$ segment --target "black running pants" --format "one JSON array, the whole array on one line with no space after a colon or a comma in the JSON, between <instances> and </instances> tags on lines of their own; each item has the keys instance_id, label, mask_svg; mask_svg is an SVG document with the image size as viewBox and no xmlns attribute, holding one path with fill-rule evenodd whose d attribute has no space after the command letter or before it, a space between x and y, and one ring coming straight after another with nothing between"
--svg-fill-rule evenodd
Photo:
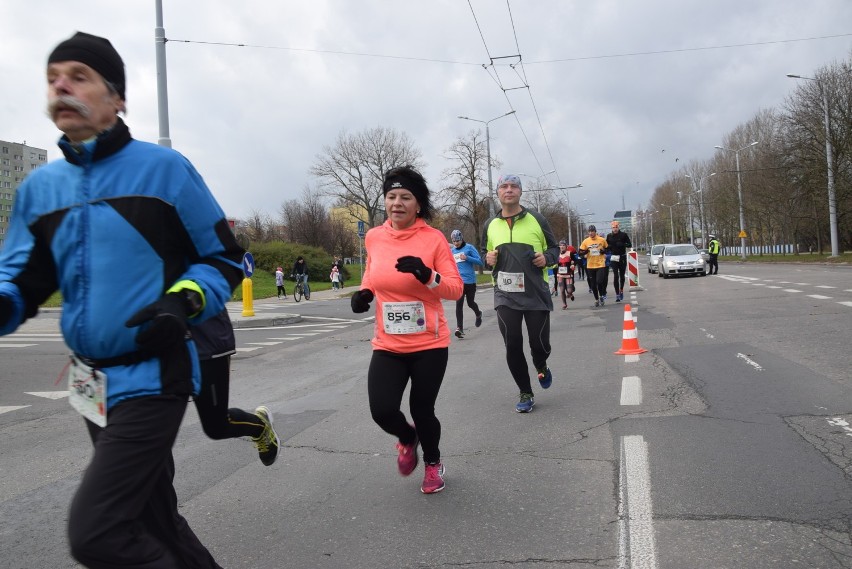
<instances>
[{"instance_id":1,"label":"black running pants","mask_svg":"<svg viewBox=\"0 0 852 569\"><path fill-rule=\"evenodd\" d=\"M616 294L623 294L623 291L625 280L627 264L627 256L626 253L619 256L619 261L611 262L611 266L613 273L613 284Z\"/></svg>"},{"instance_id":2,"label":"black running pants","mask_svg":"<svg viewBox=\"0 0 852 569\"><path fill-rule=\"evenodd\" d=\"M498 316L498 324L506 349L506 359L510 372L518 387L520 392L532 393L529 370L524 352L522 324L525 320L533 364L537 370L545 368L551 351L549 311L522 311L499 305L496 309Z\"/></svg>"},{"instance_id":3,"label":"black running pants","mask_svg":"<svg viewBox=\"0 0 852 569\"><path fill-rule=\"evenodd\" d=\"M606 266L601 268L595 268L591 269L587 268L587 272L589 284L593 291L595 299L597 300L601 297L606 295L607 289L608 269Z\"/></svg>"},{"instance_id":4,"label":"black running pants","mask_svg":"<svg viewBox=\"0 0 852 569\"><path fill-rule=\"evenodd\" d=\"M94 448L94 454L71 504L68 522L68 536L72 557L90 569L221 569L178 511L176 494L173 484L175 470L172 448L187 405L186 396L162 395L136 398L119 403L109 411L107 428L101 428L86 420Z\"/></svg>"},{"instance_id":5,"label":"black running pants","mask_svg":"<svg viewBox=\"0 0 852 569\"><path fill-rule=\"evenodd\" d=\"M403 354L374 349L368 372L368 397L373 420L386 432L398 438L402 444L412 444L415 439L415 431L407 421L401 409L402 398L409 380L411 384L409 399L410 414L416 428L416 437L420 440L424 461L428 463L440 462L439 444L441 433L441 425L435 414L435 404L446 370L448 359L448 348L438 348Z\"/></svg>"},{"instance_id":6,"label":"black running pants","mask_svg":"<svg viewBox=\"0 0 852 569\"><path fill-rule=\"evenodd\" d=\"M481 313L478 305L474 300L477 288L477 283L465 283L463 294L456 302L456 312L457 328L464 330L463 329L463 309L465 301L478 317Z\"/></svg>"}]
</instances>

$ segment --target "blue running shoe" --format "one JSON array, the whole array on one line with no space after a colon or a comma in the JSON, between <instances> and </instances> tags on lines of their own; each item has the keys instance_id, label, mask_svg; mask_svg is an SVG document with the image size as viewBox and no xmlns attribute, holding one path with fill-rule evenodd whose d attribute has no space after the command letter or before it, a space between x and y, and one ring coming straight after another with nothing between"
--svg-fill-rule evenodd
<instances>
[{"instance_id":1,"label":"blue running shoe","mask_svg":"<svg viewBox=\"0 0 852 569\"><path fill-rule=\"evenodd\" d=\"M550 368L546 367L542 370L538 370L538 380L542 388L546 389L550 387L552 383L552 374Z\"/></svg>"},{"instance_id":2,"label":"blue running shoe","mask_svg":"<svg viewBox=\"0 0 852 569\"><path fill-rule=\"evenodd\" d=\"M523 391L520 395L520 399L516 406L516 411L520 413L527 413L531 412L534 405L534 398L532 393L523 393Z\"/></svg>"}]
</instances>

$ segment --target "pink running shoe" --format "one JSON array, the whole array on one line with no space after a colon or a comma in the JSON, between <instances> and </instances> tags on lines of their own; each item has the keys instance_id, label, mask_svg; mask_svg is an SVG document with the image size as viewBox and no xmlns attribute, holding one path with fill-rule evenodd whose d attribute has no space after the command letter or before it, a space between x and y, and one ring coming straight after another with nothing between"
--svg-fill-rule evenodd
<instances>
[{"instance_id":1,"label":"pink running shoe","mask_svg":"<svg viewBox=\"0 0 852 569\"><path fill-rule=\"evenodd\" d=\"M413 443L409 445L402 444L400 441L395 444L398 451L398 470L402 476L408 476L416 469L418 462L417 446L419 441L416 438Z\"/></svg>"},{"instance_id":2,"label":"pink running shoe","mask_svg":"<svg viewBox=\"0 0 852 569\"><path fill-rule=\"evenodd\" d=\"M425 469L425 473L423 482L421 486L421 492L425 494L437 493L443 490L445 486L445 483L443 477L445 473L445 466L440 462L436 464L426 464Z\"/></svg>"}]
</instances>

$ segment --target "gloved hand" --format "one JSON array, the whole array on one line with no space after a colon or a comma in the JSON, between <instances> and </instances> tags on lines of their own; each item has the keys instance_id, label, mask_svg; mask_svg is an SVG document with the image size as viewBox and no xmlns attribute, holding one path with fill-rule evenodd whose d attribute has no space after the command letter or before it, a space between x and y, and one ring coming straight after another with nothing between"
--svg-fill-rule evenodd
<instances>
[{"instance_id":1,"label":"gloved hand","mask_svg":"<svg viewBox=\"0 0 852 569\"><path fill-rule=\"evenodd\" d=\"M423 285L427 284L430 280L432 276L432 269L426 266L420 258L415 256L404 256L397 259L396 269L400 272L413 274Z\"/></svg>"},{"instance_id":2,"label":"gloved hand","mask_svg":"<svg viewBox=\"0 0 852 569\"><path fill-rule=\"evenodd\" d=\"M351 308L354 313L362 313L368 311L370 308L370 303L374 298L374 293L369 289L364 289L355 292L351 298Z\"/></svg>"},{"instance_id":3,"label":"gloved hand","mask_svg":"<svg viewBox=\"0 0 852 569\"><path fill-rule=\"evenodd\" d=\"M125 323L126 327L131 328L150 321L151 325L139 331L136 337L136 343L141 351L159 355L170 351L183 344L188 330L187 318L190 308L186 299L182 293L170 293L140 310Z\"/></svg>"},{"instance_id":4,"label":"gloved hand","mask_svg":"<svg viewBox=\"0 0 852 569\"><path fill-rule=\"evenodd\" d=\"M0 295L0 327L6 324L12 316L14 307L13 301L8 297L4 295Z\"/></svg>"}]
</instances>

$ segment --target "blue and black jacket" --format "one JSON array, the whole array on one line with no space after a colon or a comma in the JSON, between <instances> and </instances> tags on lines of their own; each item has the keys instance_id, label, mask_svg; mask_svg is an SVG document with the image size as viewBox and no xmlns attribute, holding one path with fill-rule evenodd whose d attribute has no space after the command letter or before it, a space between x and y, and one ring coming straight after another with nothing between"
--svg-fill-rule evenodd
<instances>
[{"instance_id":1,"label":"blue and black jacket","mask_svg":"<svg viewBox=\"0 0 852 569\"><path fill-rule=\"evenodd\" d=\"M137 328L127 328L124 323L142 308L160 298L179 281L191 281L201 295L204 308L189 320L194 325L222 312L233 291L242 279L241 260L243 253L227 223L224 214L197 171L182 155L168 148L135 140L120 118L116 124L93 140L74 147L65 136L58 142L66 160L55 161L29 174L19 189L6 242L0 253L0 294L13 302L11 319L0 323L0 336L14 332L58 288L63 298L61 329L66 343L78 355L96 362L122 362L127 365L101 365L108 377L107 408L129 398L167 393L186 394L197 392L199 381L196 349L191 341L167 357L156 359L135 358Z\"/></svg>"}]
</instances>

